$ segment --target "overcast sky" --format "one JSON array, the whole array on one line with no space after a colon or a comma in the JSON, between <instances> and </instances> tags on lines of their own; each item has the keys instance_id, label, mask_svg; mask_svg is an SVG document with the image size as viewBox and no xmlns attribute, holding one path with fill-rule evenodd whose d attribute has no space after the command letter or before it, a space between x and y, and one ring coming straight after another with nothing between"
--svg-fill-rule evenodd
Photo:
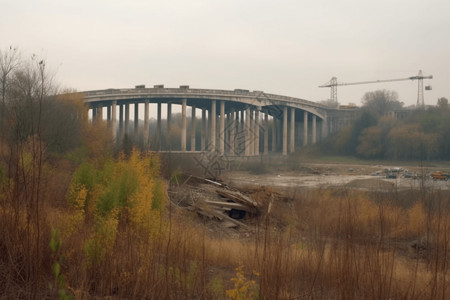
<instances>
[{"instance_id":1,"label":"overcast sky","mask_svg":"<svg viewBox=\"0 0 450 300\"><path fill-rule=\"evenodd\" d=\"M189 85L194 88L263 90L267 92L317 101L329 99L330 88L317 88L336 76L339 82L351 82L415 77L420 69L427 75L434 75L433 80L425 80L424 85L432 85L433 91L425 91L425 104L436 104L438 97L450 97L450 0L380 0L376 1L354 0L179 0L175 1L113 0L0 0L0 49L5 50L11 45L18 47L25 56L34 53L43 55L61 85L81 91L97 89L133 87L137 84L163 84L167 87ZM391 83L338 87L338 100L342 105L353 101L359 105L365 92L383 89L398 91L400 101L408 105L417 102L417 82L408 80Z\"/></svg>"}]
</instances>

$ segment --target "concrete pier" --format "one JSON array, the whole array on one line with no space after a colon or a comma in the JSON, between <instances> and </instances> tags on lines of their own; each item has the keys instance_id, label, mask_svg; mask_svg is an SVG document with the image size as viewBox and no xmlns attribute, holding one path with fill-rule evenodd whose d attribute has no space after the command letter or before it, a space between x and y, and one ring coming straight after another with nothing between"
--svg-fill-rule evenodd
<instances>
[{"instance_id":1,"label":"concrete pier","mask_svg":"<svg viewBox=\"0 0 450 300\"><path fill-rule=\"evenodd\" d=\"M201 138L201 151L206 151L206 128L207 124L206 113L206 109L202 109L202 117Z\"/></svg>"},{"instance_id":2,"label":"concrete pier","mask_svg":"<svg viewBox=\"0 0 450 300\"><path fill-rule=\"evenodd\" d=\"M156 142L156 149L161 150L161 135L162 131L161 124L161 116L162 112L161 103L158 102L157 105L157 117Z\"/></svg>"},{"instance_id":3,"label":"concrete pier","mask_svg":"<svg viewBox=\"0 0 450 300\"><path fill-rule=\"evenodd\" d=\"M290 123L290 135L289 152L292 153L293 153L295 149L295 108L291 108L290 110L291 114Z\"/></svg>"},{"instance_id":4,"label":"concrete pier","mask_svg":"<svg viewBox=\"0 0 450 300\"><path fill-rule=\"evenodd\" d=\"M187 122L186 117L187 103L187 99L182 99L182 115L181 142L181 151L186 151L187 147L186 145L187 143L186 138L187 140Z\"/></svg>"},{"instance_id":5,"label":"concrete pier","mask_svg":"<svg viewBox=\"0 0 450 300\"><path fill-rule=\"evenodd\" d=\"M130 110L129 105L127 102L125 105L125 112L124 129L124 133L127 135L129 135L129 124Z\"/></svg>"},{"instance_id":6,"label":"concrete pier","mask_svg":"<svg viewBox=\"0 0 450 300\"><path fill-rule=\"evenodd\" d=\"M230 125L229 123L230 131L230 138L229 147L230 147L229 151L233 156L235 153L235 142L236 124L236 120L235 109L233 108L231 108L230 115Z\"/></svg>"},{"instance_id":7,"label":"concrete pier","mask_svg":"<svg viewBox=\"0 0 450 300\"><path fill-rule=\"evenodd\" d=\"M304 124L303 141L303 146L309 145L308 144L308 113L306 110L304 113Z\"/></svg>"},{"instance_id":8,"label":"concrete pier","mask_svg":"<svg viewBox=\"0 0 450 300\"><path fill-rule=\"evenodd\" d=\"M150 140L149 129L149 100L145 100L144 103L144 144L146 149L150 148L149 147Z\"/></svg>"},{"instance_id":9,"label":"concrete pier","mask_svg":"<svg viewBox=\"0 0 450 300\"><path fill-rule=\"evenodd\" d=\"M260 145L259 141L260 139L259 114L259 110L257 109L255 109L254 126L254 151L253 155L255 155L259 156L260 152Z\"/></svg>"},{"instance_id":10,"label":"concrete pier","mask_svg":"<svg viewBox=\"0 0 450 300\"><path fill-rule=\"evenodd\" d=\"M219 153L223 155L225 152L225 103L224 101L220 101L220 111L219 130Z\"/></svg>"},{"instance_id":11,"label":"concrete pier","mask_svg":"<svg viewBox=\"0 0 450 300\"><path fill-rule=\"evenodd\" d=\"M135 102L134 105L134 133L135 141L137 141L137 137L139 136L138 132L139 126L139 102Z\"/></svg>"},{"instance_id":12,"label":"concrete pier","mask_svg":"<svg viewBox=\"0 0 450 300\"><path fill-rule=\"evenodd\" d=\"M283 148L282 153L283 155L287 155L287 118L288 118L287 107L284 107L283 110L283 140L282 138Z\"/></svg>"},{"instance_id":13,"label":"concrete pier","mask_svg":"<svg viewBox=\"0 0 450 300\"><path fill-rule=\"evenodd\" d=\"M316 126L317 126L316 121L316 117L314 114L312 117L312 144L316 144L316 138L317 134L316 129L317 131Z\"/></svg>"},{"instance_id":14,"label":"concrete pier","mask_svg":"<svg viewBox=\"0 0 450 300\"><path fill-rule=\"evenodd\" d=\"M193 106L191 108L191 134L190 149L191 151L195 151L196 149L196 108L197 107Z\"/></svg>"},{"instance_id":15,"label":"concrete pier","mask_svg":"<svg viewBox=\"0 0 450 300\"><path fill-rule=\"evenodd\" d=\"M251 140L251 127L250 114L251 116L250 108L248 105L245 110L245 118L244 122L245 134L245 156L250 156Z\"/></svg>"},{"instance_id":16,"label":"concrete pier","mask_svg":"<svg viewBox=\"0 0 450 300\"><path fill-rule=\"evenodd\" d=\"M112 113L111 120L111 126L114 140L115 139L117 138L117 121L116 117L117 105L117 101L114 100L112 103L111 108L111 115Z\"/></svg>"},{"instance_id":17,"label":"concrete pier","mask_svg":"<svg viewBox=\"0 0 450 300\"><path fill-rule=\"evenodd\" d=\"M268 113L265 112L264 115L264 154L267 155L269 150L269 128Z\"/></svg>"},{"instance_id":18,"label":"concrete pier","mask_svg":"<svg viewBox=\"0 0 450 300\"><path fill-rule=\"evenodd\" d=\"M172 150L171 141L171 128L172 124L171 123L172 109L172 105L171 103L167 103L167 116L166 123L167 127L166 128L167 132L166 137L166 150Z\"/></svg>"},{"instance_id":19,"label":"concrete pier","mask_svg":"<svg viewBox=\"0 0 450 300\"><path fill-rule=\"evenodd\" d=\"M210 140L211 138L210 145L211 149L208 150L212 151L216 151L216 102L215 100L211 101L210 119Z\"/></svg>"}]
</instances>

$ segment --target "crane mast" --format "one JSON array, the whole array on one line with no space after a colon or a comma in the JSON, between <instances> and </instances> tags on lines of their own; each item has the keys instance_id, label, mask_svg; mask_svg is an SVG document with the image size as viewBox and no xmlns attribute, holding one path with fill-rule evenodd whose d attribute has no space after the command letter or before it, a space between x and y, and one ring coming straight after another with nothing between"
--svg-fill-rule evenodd
<instances>
[{"instance_id":1,"label":"crane mast","mask_svg":"<svg viewBox=\"0 0 450 300\"><path fill-rule=\"evenodd\" d=\"M424 107L423 81L423 79L431 79L434 77L431 75L427 76L423 76L422 70L419 70L418 75L405 78L391 79L381 80L365 81L346 83L338 83L336 77L332 77L330 81L318 87L331 87L331 100L335 103L337 103L337 86L353 85L357 85L377 83L390 82L401 81L414 80L418 80L418 88L417 107ZM428 85L425 89L427 90L432 89Z\"/></svg>"}]
</instances>

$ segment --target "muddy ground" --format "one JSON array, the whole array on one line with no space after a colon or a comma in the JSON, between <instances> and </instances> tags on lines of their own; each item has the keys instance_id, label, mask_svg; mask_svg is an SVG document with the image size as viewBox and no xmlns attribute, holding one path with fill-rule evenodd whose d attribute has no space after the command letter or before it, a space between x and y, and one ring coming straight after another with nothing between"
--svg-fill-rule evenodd
<instances>
[{"instance_id":1,"label":"muddy ground","mask_svg":"<svg viewBox=\"0 0 450 300\"><path fill-rule=\"evenodd\" d=\"M255 174L248 171L227 171L219 180L212 182L208 181L203 178L189 175L168 190L173 204L190 220L194 220L200 226L205 226L210 237L214 239L228 239L244 241L250 241L255 235L256 226L262 219L256 215L252 216L247 214L240 221L246 226L239 226L221 218L205 216L200 210L208 210L205 206L205 201L224 201L217 192L217 188L225 188L241 192L259 203L260 216L265 215L271 210L272 221L277 227L282 228L286 225L283 218L292 208L292 203L298 194L308 189L327 188L339 188L354 189L378 192L400 191L397 204L406 207L410 207L415 190L425 187L450 191L450 181L437 181L431 179L430 174L440 168L403 167L379 165L350 165L323 163L303 164L298 171L280 171L275 173ZM412 241L400 241L392 244L402 253L409 253L409 246ZM397 175L396 179L385 178L389 174ZM197 216L192 219L193 214Z\"/></svg>"},{"instance_id":2,"label":"muddy ground","mask_svg":"<svg viewBox=\"0 0 450 300\"><path fill-rule=\"evenodd\" d=\"M232 186L242 189L258 187L270 187L280 192L297 188L311 188L342 187L367 190L386 190L395 189L399 190L418 189L425 184L429 187L450 190L450 181L437 181L431 179L430 173L440 169L436 167L431 168L415 167L403 167L388 165L357 165L322 163L305 163L299 171L290 171L262 174L254 174L244 171L229 171L223 175L223 181ZM385 178L390 174L394 174L397 178Z\"/></svg>"}]
</instances>

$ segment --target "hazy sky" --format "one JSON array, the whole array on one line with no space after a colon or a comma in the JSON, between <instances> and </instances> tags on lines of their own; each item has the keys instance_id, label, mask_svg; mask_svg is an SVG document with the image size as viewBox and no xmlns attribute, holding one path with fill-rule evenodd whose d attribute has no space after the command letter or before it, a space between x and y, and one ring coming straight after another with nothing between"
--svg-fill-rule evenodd
<instances>
[{"instance_id":1,"label":"hazy sky","mask_svg":"<svg viewBox=\"0 0 450 300\"><path fill-rule=\"evenodd\" d=\"M414 77L421 68L425 75L433 75L434 79L425 81L424 85L432 84L433 90L425 92L425 104L436 104L438 96L450 98L450 0L380 0L376 1L354 0L179 0L175 1L113 0L0 0L0 49L4 50L11 45L18 46L24 55L35 53L45 56L49 67L55 72L57 81L63 85L80 91L96 89L133 87L137 84L163 84L167 87L189 85L193 88L236 89L262 90L266 92L302 98L313 101L325 100L330 97L330 88L317 88L335 76L341 82ZM396 90L401 101L414 105L417 100L417 82L410 80L391 83L338 87L338 101L343 104L354 102L359 104L365 92L380 89Z\"/></svg>"}]
</instances>

